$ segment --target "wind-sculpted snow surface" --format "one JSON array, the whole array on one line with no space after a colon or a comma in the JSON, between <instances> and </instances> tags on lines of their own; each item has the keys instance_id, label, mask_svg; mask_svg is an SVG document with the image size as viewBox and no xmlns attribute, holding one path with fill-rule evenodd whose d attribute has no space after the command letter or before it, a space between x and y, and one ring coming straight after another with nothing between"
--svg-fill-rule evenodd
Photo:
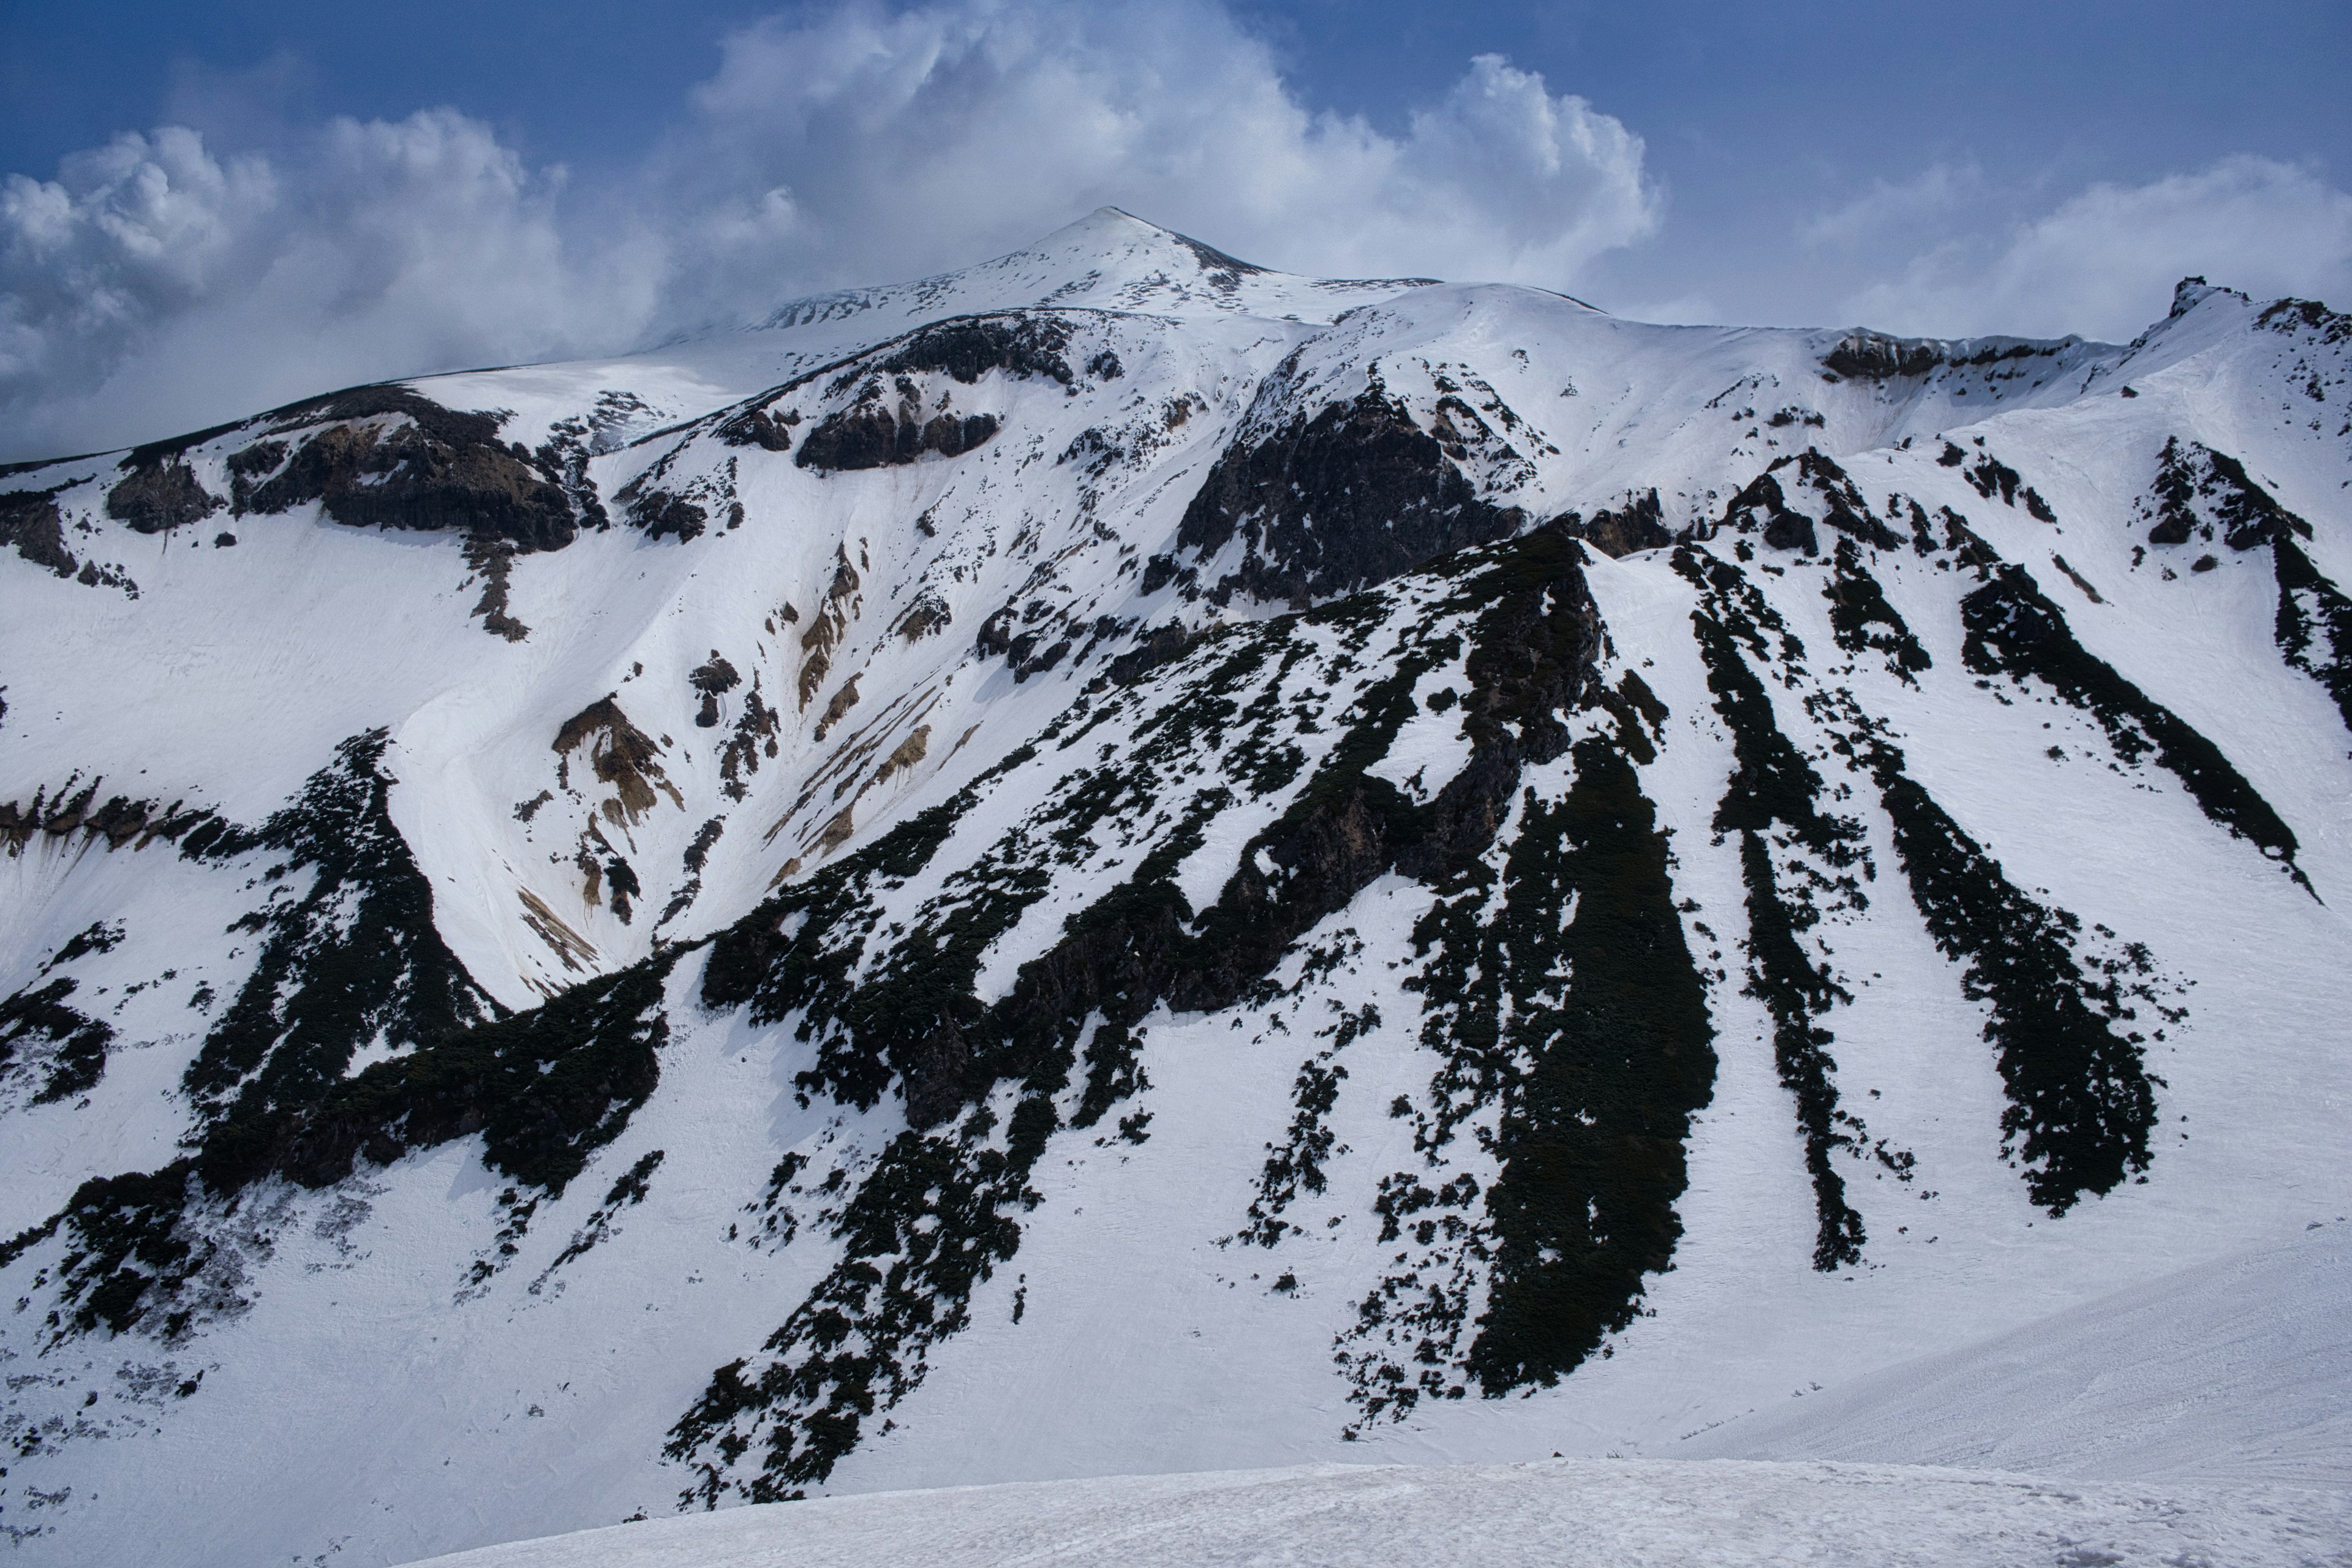
<instances>
[{"instance_id":1,"label":"wind-sculpted snow surface","mask_svg":"<svg viewBox=\"0 0 2352 1568\"><path fill-rule=\"evenodd\" d=\"M2339 1150L2352 735L2347 334L2325 308L2184 284L2172 315L2130 346L1642 327L1531 289L1285 279L1108 210L1008 258L948 277L794 304L763 325L592 365L527 367L342 392L144 448L0 472L0 1121L3 1528L32 1561L399 1559L658 1511L895 1487L1305 1463L1651 1453L1771 1400L1957 1345L2347 1206Z\"/></svg>"}]
</instances>

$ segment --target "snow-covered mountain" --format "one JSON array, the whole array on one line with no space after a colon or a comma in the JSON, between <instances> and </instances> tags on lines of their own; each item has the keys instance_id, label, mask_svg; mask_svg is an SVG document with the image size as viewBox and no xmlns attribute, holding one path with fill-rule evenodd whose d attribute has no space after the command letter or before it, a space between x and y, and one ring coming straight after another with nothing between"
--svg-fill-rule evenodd
<instances>
[{"instance_id":1,"label":"snow-covered mountain","mask_svg":"<svg viewBox=\"0 0 2352 1568\"><path fill-rule=\"evenodd\" d=\"M2352 1210L2343 1145L2352 995L2352 317L2185 281L2169 316L2129 345L1644 326L1531 289L1278 276L1108 208L1016 255L937 279L824 297L635 357L362 386L131 451L0 469L0 1223L3 1529L29 1561L388 1562L671 1510L822 1492L1321 1462L1659 1456L1791 1390L1833 1389Z\"/></svg>"}]
</instances>

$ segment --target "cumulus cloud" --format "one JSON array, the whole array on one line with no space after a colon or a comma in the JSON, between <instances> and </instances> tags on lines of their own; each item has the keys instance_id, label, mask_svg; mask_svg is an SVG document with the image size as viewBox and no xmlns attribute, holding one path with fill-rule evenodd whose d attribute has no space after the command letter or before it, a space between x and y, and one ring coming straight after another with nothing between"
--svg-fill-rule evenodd
<instances>
[{"instance_id":1,"label":"cumulus cloud","mask_svg":"<svg viewBox=\"0 0 2352 1568\"><path fill-rule=\"evenodd\" d=\"M185 127L130 135L67 159L53 181L11 175L0 187L0 418L12 456L127 442L372 377L544 353L640 328L653 310L652 269L623 245L587 256L564 242L554 218L560 175L531 172L482 124L440 110L394 122L335 120L279 156L219 156Z\"/></svg>"},{"instance_id":2,"label":"cumulus cloud","mask_svg":"<svg viewBox=\"0 0 2352 1568\"><path fill-rule=\"evenodd\" d=\"M483 124L445 109L391 121L336 121L255 153L224 152L184 127L130 135L66 160L52 180L8 175L0 200L0 459L147 438L341 384L446 368L616 350L684 325L758 316L797 292L918 275L999 254L1108 202L1270 265L1324 274L1413 273L1570 286L1593 258L1652 232L1660 210L1638 135L1584 100L1489 55L1396 134L1301 106L1268 52L1214 0L1107 5L1063 0L945 0L905 8L846 0L739 31L673 139L596 189L569 189L562 169L532 169Z\"/></svg>"},{"instance_id":3,"label":"cumulus cloud","mask_svg":"<svg viewBox=\"0 0 2352 1568\"><path fill-rule=\"evenodd\" d=\"M2293 294L2342 300L2352 289L2352 197L2306 167L2242 155L2141 184L2095 184L2040 214L2001 220L1989 211L2000 198L1974 169L1933 169L1916 182L1878 187L1862 200L1805 227L1810 244L1911 250L1895 273L1856 290L1845 302L1850 319L1899 332L1951 336L1997 332L2126 340L2164 314L2178 279L2199 274L2262 298Z\"/></svg>"},{"instance_id":4,"label":"cumulus cloud","mask_svg":"<svg viewBox=\"0 0 2352 1568\"><path fill-rule=\"evenodd\" d=\"M803 23L769 22L730 38L720 72L697 93L698 133L664 162L672 185L717 183L702 233L724 302L780 275L854 282L942 267L1020 243L1103 203L1118 205L1263 263L1318 273L1421 273L1565 284L1594 256L1646 234L1656 223L1657 197L1643 173L1643 142L1617 121L1495 56L1479 57L1444 100L1413 114L1402 137L1382 136L1360 119L1310 114L1297 103L1265 49L1213 3L1118 6L971 0L898 12L856 3Z\"/></svg>"}]
</instances>

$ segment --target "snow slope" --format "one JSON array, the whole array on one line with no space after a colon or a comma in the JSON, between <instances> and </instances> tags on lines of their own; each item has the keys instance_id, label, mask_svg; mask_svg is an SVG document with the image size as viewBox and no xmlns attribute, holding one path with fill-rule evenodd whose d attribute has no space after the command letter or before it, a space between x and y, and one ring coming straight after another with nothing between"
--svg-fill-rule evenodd
<instances>
[{"instance_id":1,"label":"snow slope","mask_svg":"<svg viewBox=\"0 0 2352 1568\"><path fill-rule=\"evenodd\" d=\"M1831 1568L2010 1568L2021 1563L2140 1565L2227 1562L2252 1568L2337 1561L2351 1521L2342 1494L2248 1488L2231 1490L2066 1485L1985 1472L1876 1466L1585 1461L1423 1469L1325 1466L1278 1471L1035 1484L820 1500L612 1529L435 1559L436 1568L743 1568L753 1564L818 1568L911 1559L963 1568L1024 1563L1181 1565L1264 1563L1624 1565L1638 1568L1810 1563Z\"/></svg>"},{"instance_id":2,"label":"snow slope","mask_svg":"<svg viewBox=\"0 0 2352 1568\"><path fill-rule=\"evenodd\" d=\"M1683 1446L1691 1454L1851 1460L2023 1470L2095 1480L2255 1481L2342 1490L2352 1478L2352 1407L2343 1396L2352 1383L2352 1291L2347 1291L2346 1227L2336 1219L2305 1240L2195 1266L1972 1346L1899 1365L1719 1426Z\"/></svg>"},{"instance_id":3,"label":"snow slope","mask_svg":"<svg viewBox=\"0 0 2352 1568\"><path fill-rule=\"evenodd\" d=\"M398 1561L655 1514L792 1496L1346 1463L1493 1464L1742 1443L1793 1390L1858 1390L1843 1425L1789 1431L1787 1456L2018 1465L2097 1447L2038 1378L1925 1363L2014 1331L2088 1344L2160 1309L2091 1305L2352 1211L2342 1152L2352 819L2352 323L2322 307L2184 283L2171 314L2130 345L1643 326L1535 289L1284 278L1107 209L1012 257L935 279L829 297L633 357L350 389L142 448L0 473L0 1265L3 1273L0 1526L30 1561ZM2168 1479L2340 1477L2341 1429L2315 1416L2298 1438L2223 1423L2152 1459ZM2337 1332L2329 1318L2213 1351L2223 1384L2256 1388ZM1950 1399L1950 1423L1888 1449L1879 1400L1908 1377ZM2167 1287L2186 1326L2235 1300L2212 1282ZM2145 1378L2078 1407L2144 1418Z\"/></svg>"}]
</instances>

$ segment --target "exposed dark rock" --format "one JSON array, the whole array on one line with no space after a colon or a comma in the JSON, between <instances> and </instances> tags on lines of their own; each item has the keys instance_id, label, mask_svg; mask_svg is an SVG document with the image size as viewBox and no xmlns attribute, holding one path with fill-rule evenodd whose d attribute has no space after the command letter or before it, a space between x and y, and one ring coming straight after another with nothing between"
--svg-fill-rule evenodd
<instances>
[{"instance_id":1,"label":"exposed dark rock","mask_svg":"<svg viewBox=\"0 0 2352 1568\"><path fill-rule=\"evenodd\" d=\"M262 440L230 453L224 464L231 477L231 503L233 511L240 515L248 510L255 489L281 466L289 449L283 440Z\"/></svg>"},{"instance_id":2,"label":"exposed dark rock","mask_svg":"<svg viewBox=\"0 0 2352 1568\"><path fill-rule=\"evenodd\" d=\"M892 628L904 640L910 643L936 634L952 623L952 616L948 605L932 588L927 586L921 589L892 625Z\"/></svg>"},{"instance_id":3,"label":"exposed dark rock","mask_svg":"<svg viewBox=\"0 0 2352 1568\"><path fill-rule=\"evenodd\" d=\"M125 476L110 489L106 502L107 514L141 533L160 533L183 524L199 521L227 504L203 489L184 461L176 456L142 459L137 452L123 461Z\"/></svg>"},{"instance_id":4,"label":"exposed dark rock","mask_svg":"<svg viewBox=\"0 0 2352 1568\"><path fill-rule=\"evenodd\" d=\"M1875 382L1925 376L1941 366L1977 368L2059 353L2071 341L2045 342L1996 342L1964 355L1956 352L1966 344L1929 339L1906 339L1867 330L1848 333L1822 361L1826 369L1840 375Z\"/></svg>"},{"instance_id":5,"label":"exposed dark rock","mask_svg":"<svg viewBox=\"0 0 2352 1568\"><path fill-rule=\"evenodd\" d=\"M1843 376L1873 381L1883 381L1907 376L1923 376L1944 362L1943 344L1931 340L1907 340L1864 330L1849 333L1822 360L1824 367Z\"/></svg>"},{"instance_id":6,"label":"exposed dark rock","mask_svg":"<svg viewBox=\"0 0 2352 1568\"><path fill-rule=\"evenodd\" d=\"M144 848L159 840L177 843L203 829L216 836L226 825L209 808L188 808L177 800L167 806L158 801L135 799L117 795L98 802L101 779L77 787L77 777L52 793L39 789L29 803L0 802L0 846L10 855L19 853L37 833L62 840L79 835L89 844L103 843L109 849Z\"/></svg>"},{"instance_id":7,"label":"exposed dark rock","mask_svg":"<svg viewBox=\"0 0 2352 1568\"><path fill-rule=\"evenodd\" d=\"M1675 538L1664 523L1658 493L1654 488L1632 498L1622 510L1599 510L1587 521L1572 513L1559 522L1563 529L1613 559L1636 552L1670 545Z\"/></svg>"},{"instance_id":8,"label":"exposed dark rock","mask_svg":"<svg viewBox=\"0 0 2352 1568\"><path fill-rule=\"evenodd\" d=\"M554 477L497 438L501 415L454 411L402 386L362 387L289 406L264 416L278 431L321 424L327 426L303 438L283 468L244 498L242 510L272 514L316 500L330 518L344 524L431 531L454 530L504 538L524 551L562 548L576 535L577 522L572 501Z\"/></svg>"},{"instance_id":9,"label":"exposed dark rock","mask_svg":"<svg viewBox=\"0 0 2352 1568\"><path fill-rule=\"evenodd\" d=\"M793 458L796 465L822 472L863 470L912 463L927 454L953 458L981 446L994 436L1001 426L995 416L984 414L959 416L945 411L922 420L905 408L894 410L868 403L831 416L811 431Z\"/></svg>"},{"instance_id":10,"label":"exposed dark rock","mask_svg":"<svg viewBox=\"0 0 2352 1568\"><path fill-rule=\"evenodd\" d=\"M1018 314L965 318L922 328L906 337L873 367L884 375L940 372L961 384L972 384L993 369L1018 376L1042 377L1067 385L1075 377L1064 354L1070 339L1069 323L1051 315Z\"/></svg>"},{"instance_id":11,"label":"exposed dark rock","mask_svg":"<svg viewBox=\"0 0 2352 1568\"><path fill-rule=\"evenodd\" d=\"M509 613L512 565L517 548L511 540L478 533L469 536L466 542L466 560L482 579L483 590L471 614L482 617L485 630L512 643L527 639L530 628ZM235 543L233 536L223 534L217 542Z\"/></svg>"},{"instance_id":12,"label":"exposed dark rock","mask_svg":"<svg viewBox=\"0 0 2352 1568\"><path fill-rule=\"evenodd\" d=\"M2315 334L2324 344L2336 345L2352 342L2352 314L2332 310L2320 301L2285 298L2270 304L2257 318L2256 325L2278 332L2291 332L2299 329Z\"/></svg>"},{"instance_id":13,"label":"exposed dark rock","mask_svg":"<svg viewBox=\"0 0 2352 1568\"><path fill-rule=\"evenodd\" d=\"M688 673L688 683L703 699L695 721L698 727L712 728L719 722L719 698L741 684L741 677L730 661L713 648L709 660Z\"/></svg>"},{"instance_id":14,"label":"exposed dark rock","mask_svg":"<svg viewBox=\"0 0 2352 1568\"><path fill-rule=\"evenodd\" d=\"M772 416L765 407L753 407L720 422L714 429L718 438L726 445L739 447L756 447L768 451L782 453L791 448L790 424L798 422L797 413L790 414L782 418Z\"/></svg>"},{"instance_id":15,"label":"exposed dark rock","mask_svg":"<svg viewBox=\"0 0 2352 1568\"><path fill-rule=\"evenodd\" d=\"M1520 533L1528 521L1523 510L1482 500L1434 437L1418 427L1404 406L1374 388L1349 404L1333 404L1249 445L1237 444L1222 454L1180 521L1178 543L1206 560L1239 533L1248 546L1240 568L1215 586L1212 597L1242 591L1262 601L1298 605L1377 584L1444 553Z\"/></svg>"},{"instance_id":16,"label":"exposed dark rock","mask_svg":"<svg viewBox=\"0 0 2352 1568\"><path fill-rule=\"evenodd\" d=\"M20 557L31 563L47 568L61 577L73 577L77 563L65 545L61 514L55 501L56 489L0 492L0 546L13 546Z\"/></svg>"},{"instance_id":17,"label":"exposed dark rock","mask_svg":"<svg viewBox=\"0 0 2352 1568\"><path fill-rule=\"evenodd\" d=\"M684 543L703 534L710 514L701 506L684 498L656 489L632 499L628 504L628 519L650 539L675 537Z\"/></svg>"},{"instance_id":18,"label":"exposed dark rock","mask_svg":"<svg viewBox=\"0 0 2352 1568\"><path fill-rule=\"evenodd\" d=\"M611 694L577 713L561 727L551 747L559 755L559 783L570 787L569 769L573 753L584 746L594 778L614 789L619 811L631 823L657 803L656 787L677 795L658 763L660 747L629 720Z\"/></svg>"},{"instance_id":19,"label":"exposed dark rock","mask_svg":"<svg viewBox=\"0 0 2352 1568\"><path fill-rule=\"evenodd\" d=\"M1107 668L1110 680L1117 685L1130 685L1152 670L1180 658L1194 643L1194 635L1180 623L1169 623L1148 633L1134 648L1111 659Z\"/></svg>"}]
</instances>

